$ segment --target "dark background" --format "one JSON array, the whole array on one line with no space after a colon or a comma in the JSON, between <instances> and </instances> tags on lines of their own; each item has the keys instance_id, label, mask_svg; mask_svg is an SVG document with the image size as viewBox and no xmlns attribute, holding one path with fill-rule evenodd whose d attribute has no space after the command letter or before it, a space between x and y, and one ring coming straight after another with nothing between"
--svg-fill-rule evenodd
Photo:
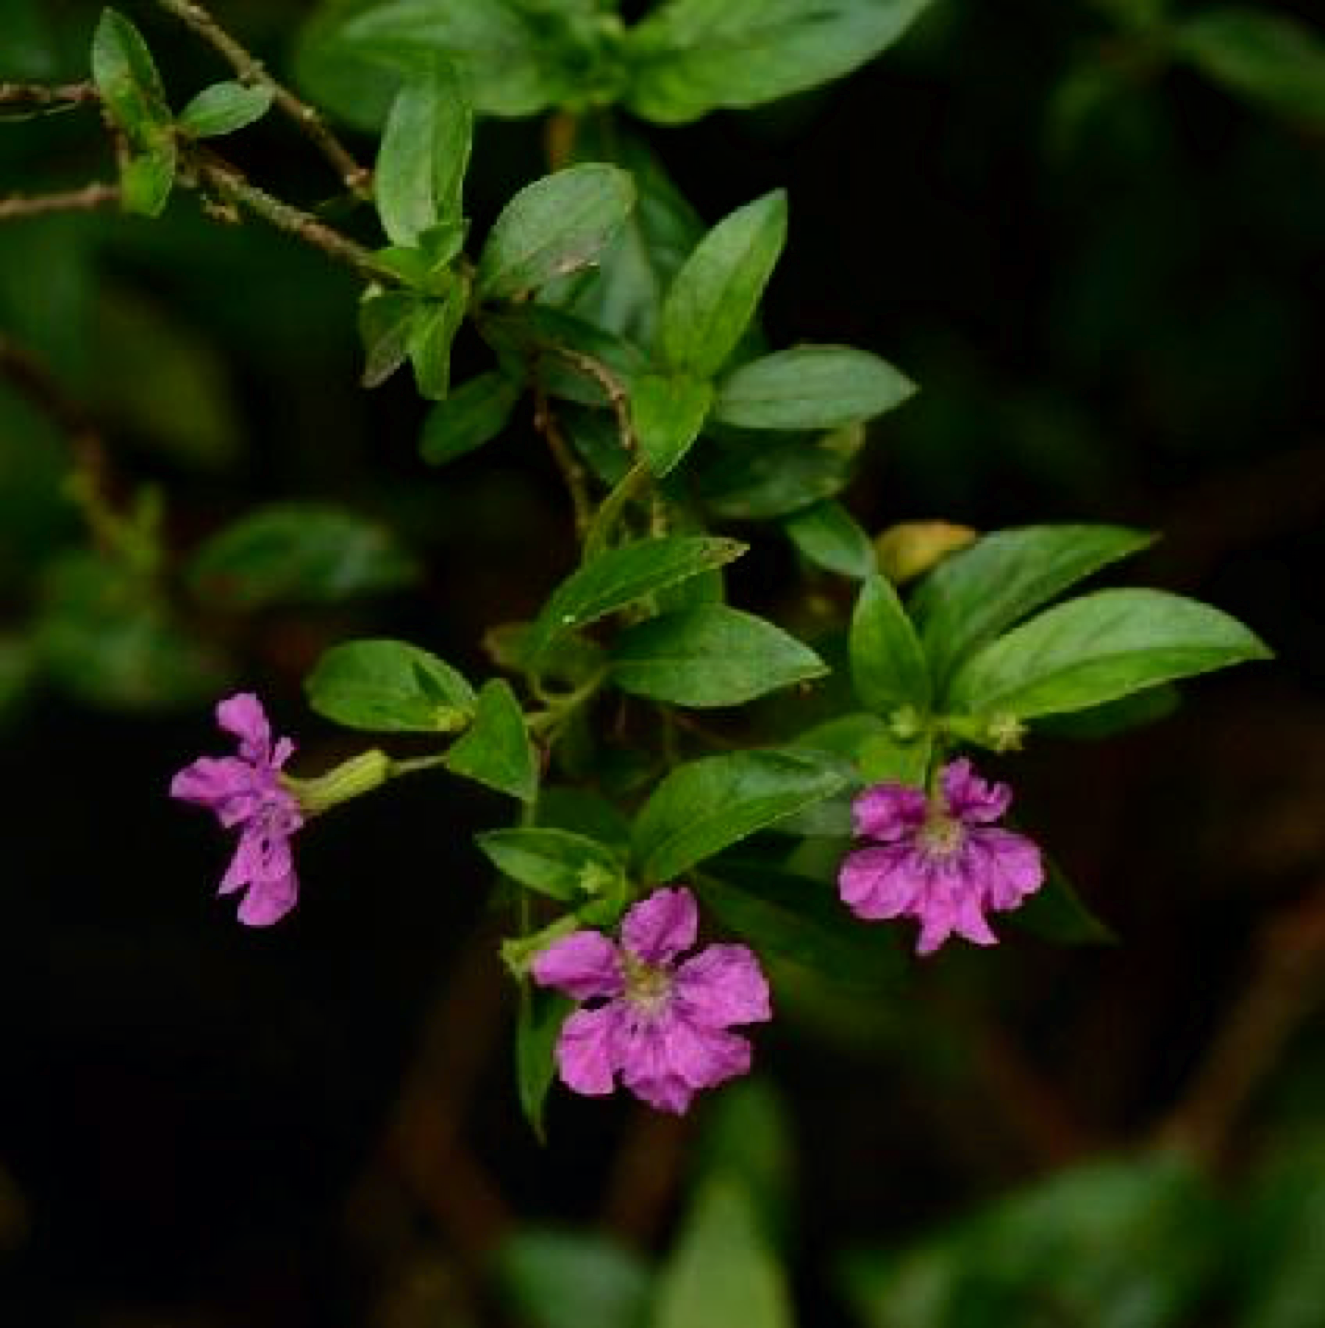
<instances>
[{"instance_id":1,"label":"dark background","mask_svg":"<svg viewBox=\"0 0 1325 1328\"><path fill-rule=\"evenodd\" d=\"M1049 739L1012 764L1020 810L1121 944L1066 951L1018 934L994 954L944 953L889 1010L805 1009L760 1038L759 1064L783 1090L802 1155L798 1281L808 1324L839 1322L823 1268L843 1240L912 1235L982 1196L1096 1150L1143 1139L1201 1102L1202 1074L1230 1021L1268 986L1290 1013L1245 1054L1258 1087L1219 1139L1219 1173L1227 1184L1325 1095L1315 1002L1325 865L1325 729L1321 724L1322 305L1325 139L1177 69L1134 68L1118 35L1088 4L949 2L899 49L841 84L769 109L647 135L706 221L779 184L791 193L791 239L766 303L771 340L836 340L876 348L922 385L917 400L875 426L870 460L847 501L868 528L931 515L982 527L1060 519L1130 522L1164 532L1130 577L1209 600L1242 618L1274 647L1278 661L1194 684L1175 718L1096 746ZM682 1136L615 1103L554 1102L549 1150L538 1150L518 1120L505 1050L509 1008L482 911L486 879L469 834L504 815L499 802L429 777L343 811L300 842L301 908L276 930L246 932L211 894L227 851L210 820L164 797L172 771L220 743L202 703L150 715L116 713L47 684L8 708L0 751L5 795L0 1231L5 1323L102 1326L465 1323L428 1307L462 1300L510 1219L596 1219L651 1248L666 1237ZM526 423L481 456L434 474L414 459L421 406L403 380L369 396L355 387L354 281L279 236L211 225L186 198L158 224L107 216L10 225L0 233L0 328L33 350L105 426L116 485L167 484L170 540L183 549L255 497L318 494L391 518L428 560L424 593L331 612L256 615L221 626L240 669L313 764L342 750L300 705L297 680L324 643L357 632L406 635L476 669L482 628L529 613L567 556L563 494ZM79 534L56 490L62 444L0 414L1 602L21 633L46 559ZM119 362L100 300L109 289L190 346L215 385L207 401L159 382L167 421L192 408L221 418L205 463L107 383ZM75 183L109 173L95 128L78 116L0 127L0 193ZM541 161L536 125L484 123L468 197L479 229ZM305 202L331 187L319 163L278 124L263 124L235 152L254 176ZM213 59L142 6L125 5L148 34L177 102L217 72ZM229 25L280 65L302 5L218 5ZM49 4L72 78L95 8ZM1082 110L1070 80L1103 69L1103 91ZM459 371L483 367L479 348L463 343Z\"/></svg>"}]
</instances>

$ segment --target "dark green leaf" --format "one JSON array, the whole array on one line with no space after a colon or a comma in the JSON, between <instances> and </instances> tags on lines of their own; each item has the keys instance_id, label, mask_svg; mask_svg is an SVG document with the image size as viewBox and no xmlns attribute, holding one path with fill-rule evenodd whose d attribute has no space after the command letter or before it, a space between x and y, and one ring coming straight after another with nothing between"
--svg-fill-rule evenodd
<instances>
[{"instance_id":1,"label":"dark green leaf","mask_svg":"<svg viewBox=\"0 0 1325 1328\"><path fill-rule=\"evenodd\" d=\"M180 129L196 138L205 138L227 135L255 123L267 113L273 101L273 92L269 87L228 81L215 84L198 93L183 109L178 120Z\"/></svg>"},{"instance_id":2,"label":"dark green leaf","mask_svg":"<svg viewBox=\"0 0 1325 1328\"><path fill-rule=\"evenodd\" d=\"M472 115L464 89L450 64L439 61L426 74L409 77L403 84L388 115L374 174L374 195L384 230L395 245L416 246L421 235L436 226L461 220L461 193L472 140Z\"/></svg>"},{"instance_id":3,"label":"dark green leaf","mask_svg":"<svg viewBox=\"0 0 1325 1328\"><path fill-rule=\"evenodd\" d=\"M602 673L606 666L605 652L597 643L583 636L563 633L542 654L537 669L544 678L577 686L587 681L591 676ZM522 673L529 670L529 643L532 624L528 623L496 624L486 631L483 638L484 648L499 667L510 672Z\"/></svg>"},{"instance_id":4,"label":"dark green leaf","mask_svg":"<svg viewBox=\"0 0 1325 1328\"><path fill-rule=\"evenodd\" d=\"M666 0L628 35L627 54L633 71L627 103L639 116L662 123L688 122L720 107L746 107L761 104L838 78L871 59L896 40L928 4L930 0L818 0L811 6L804 0Z\"/></svg>"},{"instance_id":5,"label":"dark green leaf","mask_svg":"<svg viewBox=\"0 0 1325 1328\"><path fill-rule=\"evenodd\" d=\"M786 194L779 189L735 210L705 235L677 273L664 299L660 325L660 342L663 358L673 371L702 379L712 378L725 363L749 325L785 243L787 214Z\"/></svg>"},{"instance_id":6,"label":"dark green leaf","mask_svg":"<svg viewBox=\"0 0 1325 1328\"><path fill-rule=\"evenodd\" d=\"M801 554L810 562L826 570L855 579L865 579L878 571L877 560L872 540L842 505L829 499L794 514L785 520L784 528Z\"/></svg>"},{"instance_id":7,"label":"dark green leaf","mask_svg":"<svg viewBox=\"0 0 1325 1328\"><path fill-rule=\"evenodd\" d=\"M931 698L931 682L925 657L914 629L891 583L881 576L873 575L866 580L857 599L850 630L849 649L853 685L860 703L881 714L905 705L926 709Z\"/></svg>"},{"instance_id":8,"label":"dark green leaf","mask_svg":"<svg viewBox=\"0 0 1325 1328\"><path fill-rule=\"evenodd\" d=\"M581 788L553 785L541 789L538 805L539 825L575 832L605 844L621 855L628 853L630 829L629 821L613 804L601 795Z\"/></svg>"},{"instance_id":9,"label":"dark green leaf","mask_svg":"<svg viewBox=\"0 0 1325 1328\"><path fill-rule=\"evenodd\" d=\"M913 384L889 364L869 352L845 346L805 345L777 352L741 365L721 383L714 409L715 418L724 423L755 429L803 429L834 428L864 421L897 407L916 391Z\"/></svg>"},{"instance_id":10,"label":"dark green leaf","mask_svg":"<svg viewBox=\"0 0 1325 1328\"><path fill-rule=\"evenodd\" d=\"M427 651L401 641L378 639L347 642L325 651L304 684L310 708L327 718L351 728L378 731L452 732L464 725L474 710L476 698L473 688L455 669Z\"/></svg>"},{"instance_id":11,"label":"dark green leaf","mask_svg":"<svg viewBox=\"0 0 1325 1328\"><path fill-rule=\"evenodd\" d=\"M702 536L674 536L636 542L609 550L579 568L557 587L535 622L527 650L530 663L537 661L558 634L587 625L665 588L733 560L745 552L746 546L734 540Z\"/></svg>"},{"instance_id":12,"label":"dark green leaf","mask_svg":"<svg viewBox=\"0 0 1325 1328\"><path fill-rule=\"evenodd\" d=\"M644 375L635 381L631 395L631 411L639 446L653 473L660 477L667 475L683 458L698 437L713 398L713 388L711 382L679 376Z\"/></svg>"},{"instance_id":13,"label":"dark green leaf","mask_svg":"<svg viewBox=\"0 0 1325 1328\"><path fill-rule=\"evenodd\" d=\"M997 531L944 558L922 582L912 602L912 612L937 680L944 681L954 666L974 650L1091 573L1148 546L1153 537L1142 531L1106 525L1047 525Z\"/></svg>"},{"instance_id":14,"label":"dark green leaf","mask_svg":"<svg viewBox=\"0 0 1325 1328\"><path fill-rule=\"evenodd\" d=\"M327 602L396 589L413 582L418 572L415 562L400 549L389 529L342 509L313 503L283 503L254 510L206 541L191 558L188 571L197 593L234 608L251 609L279 603Z\"/></svg>"},{"instance_id":15,"label":"dark green leaf","mask_svg":"<svg viewBox=\"0 0 1325 1328\"><path fill-rule=\"evenodd\" d=\"M609 654L612 680L625 692L690 708L738 705L762 695L827 673L826 665L814 652L768 620L714 603L652 618L621 633Z\"/></svg>"},{"instance_id":16,"label":"dark green leaf","mask_svg":"<svg viewBox=\"0 0 1325 1328\"><path fill-rule=\"evenodd\" d=\"M609 848L584 835L560 829L540 827L517 827L486 832L475 836L478 846L499 870L523 886L564 902L584 903L585 899L618 889L623 873L623 864Z\"/></svg>"},{"instance_id":17,"label":"dark green leaf","mask_svg":"<svg viewBox=\"0 0 1325 1328\"><path fill-rule=\"evenodd\" d=\"M522 985L515 1043L515 1065L518 1095L523 1114L540 1141L544 1138L543 1116L545 1101L555 1075L555 1048L562 1024L575 1007L573 1002L559 993L533 989L526 981Z\"/></svg>"},{"instance_id":18,"label":"dark green leaf","mask_svg":"<svg viewBox=\"0 0 1325 1328\"><path fill-rule=\"evenodd\" d=\"M478 294L486 298L512 298L593 263L621 226L634 203L634 189L629 175L615 166L591 163L570 167L525 186L509 202L492 227L479 260L477 279Z\"/></svg>"},{"instance_id":19,"label":"dark green leaf","mask_svg":"<svg viewBox=\"0 0 1325 1328\"><path fill-rule=\"evenodd\" d=\"M417 389L426 400L439 401L445 398L449 389L451 347L465 317L468 291L464 281L453 282L440 299L418 300L411 315L407 335L407 351L413 367Z\"/></svg>"},{"instance_id":20,"label":"dark green leaf","mask_svg":"<svg viewBox=\"0 0 1325 1328\"><path fill-rule=\"evenodd\" d=\"M957 671L949 693L952 705L976 713L1004 713L1022 718L1086 709L1154 685L1269 656L1269 651L1245 626L1216 609L1182 597L1152 590L1128 589L1100 591L1051 608L982 648Z\"/></svg>"},{"instance_id":21,"label":"dark green leaf","mask_svg":"<svg viewBox=\"0 0 1325 1328\"><path fill-rule=\"evenodd\" d=\"M537 792L538 776L537 758L529 737L523 713L513 691L505 681L498 679L485 683L479 693L476 711L470 728L448 751L445 765L454 772L525 802L532 801Z\"/></svg>"},{"instance_id":22,"label":"dark green leaf","mask_svg":"<svg viewBox=\"0 0 1325 1328\"><path fill-rule=\"evenodd\" d=\"M365 363L361 378L361 385L370 390L380 386L403 364L409 353L409 341L415 315L420 303L418 296L395 292L375 292L365 296L359 306L358 324L360 337L365 353Z\"/></svg>"},{"instance_id":23,"label":"dark green leaf","mask_svg":"<svg viewBox=\"0 0 1325 1328\"><path fill-rule=\"evenodd\" d=\"M1178 687L1162 684L1088 709L1070 714L1047 717L1036 724L1037 731L1077 740L1097 741L1150 724L1173 714L1182 701Z\"/></svg>"},{"instance_id":24,"label":"dark green leaf","mask_svg":"<svg viewBox=\"0 0 1325 1328\"><path fill-rule=\"evenodd\" d=\"M420 454L428 464L441 465L463 456L495 438L503 431L523 390L523 384L496 371L482 374L453 390L445 400L433 406L426 418L420 444Z\"/></svg>"},{"instance_id":25,"label":"dark green leaf","mask_svg":"<svg viewBox=\"0 0 1325 1328\"><path fill-rule=\"evenodd\" d=\"M1017 927L1052 943L1069 946L1111 944L1118 940L1112 930L1091 913L1069 881L1054 864L1049 863L1045 881L1042 886L1009 916L1009 921Z\"/></svg>"},{"instance_id":26,"label":"dark green leaf","mask_svg":"<svg viewBox=\"0 0 1325 1328\"><path fill-rule=\"evenodd\" d=\"M605 368L619 389L628 392L635 377L647 371L647 361L637 348L622 338L552 306L526 303L497 315L488 314L480 329L499 354L534 363L540 383L549 394L585 405L597 406L610 404L600 375ZM585 361L596 361L598 366L590 367Z\"/></svg>"},{"instance_id":27,"label":"dark green leaf","mask_svg":"<svg viewBox=\"0 0 1325 1328\"><path fill-rule=\"evenodd\" d=\"M814 752L765 750L737 752L690 761L674 768L655 789L636 819L633 834L633 855L646 881L667 881L732 844L838 792L848 781L838 762Z\"/></svg>"},{"instance_id":28,"label":"dark green leaf","mask_svg":"<svg viewBox=\"0 0 1325 1328\"><path fill-rule=\"evenodd\" d=\"M509 1238L498 1250L496 1262L497 1286L514 1319L527 1328L643 1328L652 1278L646 1263L637 1255L602 1236L566 1231L543 1231L526 1229Z\"/></svg>"}]
</instances>

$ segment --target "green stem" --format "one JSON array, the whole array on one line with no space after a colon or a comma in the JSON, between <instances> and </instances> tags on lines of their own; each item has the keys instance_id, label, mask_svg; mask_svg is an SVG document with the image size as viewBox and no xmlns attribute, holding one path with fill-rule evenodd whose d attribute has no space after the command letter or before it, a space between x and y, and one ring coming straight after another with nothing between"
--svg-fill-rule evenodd
<instances>
[{"instance_id":1,"label":"green stem","mask_svg":"<svg viewBox=\"0 0 1325 1328\"><path fill-rule=\"evenodd\" d=\"M640 495L652 483L653 475L647 464L641 461L636 463L604 500L589 530L584 542L583 561L587 562L607 548L612 533L631 501Z\"/></svg>"}]
</instances>

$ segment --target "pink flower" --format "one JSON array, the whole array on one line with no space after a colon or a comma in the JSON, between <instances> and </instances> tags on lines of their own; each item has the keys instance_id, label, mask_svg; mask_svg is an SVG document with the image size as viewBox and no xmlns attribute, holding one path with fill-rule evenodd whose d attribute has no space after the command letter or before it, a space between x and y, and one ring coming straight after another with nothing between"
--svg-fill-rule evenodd
<instances>
[{"instance_id":1,"label":"pink flower","mask_svg":"<svg viewBox=\"0 0 1325 1328\"><path fill-rule=\"evenodd\" d=\"M864 848L846 857L839 876L840 896L858 917L871 920L912 916L922 924L917 949L922 956L934 952L953 932L981 946L998 943L985 918L985 910L1004 911L1015 909L1044 882L1044 869L1038 847L1026 837L992 825L1006 813L1012 793L1006 784L990 784L976 775L970 762L962 758L944 767L940 793L928 799L920 789L894 783L877 784L856 798L853 809L857 833L884 846Z\"/></svg>"},{"instance_id":2,"label":"pink flower","mask_svg":"<svg viewBox=\"0 0 1325 1328\"><path fill-rule=\"evenodd\" d=\"M216 714L219 725L239 739L239 756L199 759L175 775L170 788L170 796L211 809L226 828L240 828L239 844L218 890L222 895L245 889L238 913L240 921L253 927L275 923L296 904L298 887L289 844L290 837L305 823L298 799L281 783L279 771L294 750L293 742L283 737L272 746L270 727L260 702L250 693L240 693L219 703Z\"/></svg>"},{"instance_id":3,"label":"pink flower","mask_svg":"<svg viewBox=\"0 0 1325 1328\"><path fill-rule=\"evenodd\" d=\"M726 1030L733 1026L770 1019L769 990L754 953L741 944L709 945L677 966L678 955L695 944L698 919L696 900L687 888L660 889L626 912L619 946L596 931L580 930L553 943L537 956L530 969L538 984L558 989L587 1004L566 1019L556 1050L560 1077L571 1090L592 1096L612 1093L618 1074L625 1086L650 1105L675 1114L685 1113L695 1092L749 1071L752 1047L746 1038Z\"/></svg>"}]
</instances>

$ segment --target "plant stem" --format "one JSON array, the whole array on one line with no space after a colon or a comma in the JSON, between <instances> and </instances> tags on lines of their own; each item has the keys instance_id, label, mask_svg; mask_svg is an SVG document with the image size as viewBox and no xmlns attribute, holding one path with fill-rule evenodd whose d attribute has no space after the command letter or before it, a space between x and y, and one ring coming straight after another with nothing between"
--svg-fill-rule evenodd
<instances>
[{"instance_id":1,"label":"plant stem","mask_svg":"<svg viewBox=\"0 0 1325 1328\"><path fill-rule=\"evenodd\" d=\"M389 766L389 776L393 778L443 766L446 760L446 752L414 758L391 759Z\"/></svg>"},{"instance_id":2,"label":"plant stem","mask_svg":"<svg viewBox=\"0 0 1325 1328\"><path fill-rule=\"evenodd\" d=\"M99 95L91 82L79 82L57 85L17 82L0 82L0 105L16 105L53 106L63 104L72 105L99 101Z\"/></svg>"},{"instance_id":3,"label":"plant stem","mask_svg":"<svg viewBox=\"0 0 1325 1328\"><path fill-rule=\"evenodd\" d=\"M571 500L577 537L583 545L593 521L593 507L587 487L587 475L561 430L550 406L546 391L540 386L535 387L535 428L544 436L552 456L562 476Z\"/></svg>"},{"instance_id":4,"label":"plant stem","mask_svg":"<svg viewBox=\"0 0 1325 1328\"><path fill-rule=\"evenodd\" d=\"M618 430L623 448L632 455L636 452L636 444L630 412L628 395L625 389L608 367L594 357L560 344L548 342L544 347L546 352L560 358L596 381L602 389L616 417Z\"/></svg>"},{"instance_id":5,"label":"plant stem","mask_svg":"<svg viewBox=\"0 0 1325 1328\"><path fill-rule=\"evenodd\" d=\"M117 185L97 182L89 184L78 189L41 195L0 198L0 222L63 212L88 211L118 203L121 191Z\"/></svg>"},{"instance_id":6,"label":"plant stem","mask_svg":"<svg viewBox=\"0 0 1325 1328\"><path fill-rule=\"evenodd\" d=\"M645 462L637 462L608 495L601 505L584 542L584 562L605 550L611 533L629 503L653 481L652 473Z\"/></svg>"},{"instance_id":7,"label":"plant stem","mask_svg":"<svg viewBox=\"0 0 1325 1328\"><path fill-rule=\"evenodd\" d=\"M371 172L358 163L327 125L320 112L298 97L270 74L262 63L224 29L204 7L193 0L155 0L159 7L184 23L222 55L233 67L243 82L264 87L271 91L275 104L314 144L337 172L348 190L361 199L371 198Z\"/></svg>"}]
</instances>

